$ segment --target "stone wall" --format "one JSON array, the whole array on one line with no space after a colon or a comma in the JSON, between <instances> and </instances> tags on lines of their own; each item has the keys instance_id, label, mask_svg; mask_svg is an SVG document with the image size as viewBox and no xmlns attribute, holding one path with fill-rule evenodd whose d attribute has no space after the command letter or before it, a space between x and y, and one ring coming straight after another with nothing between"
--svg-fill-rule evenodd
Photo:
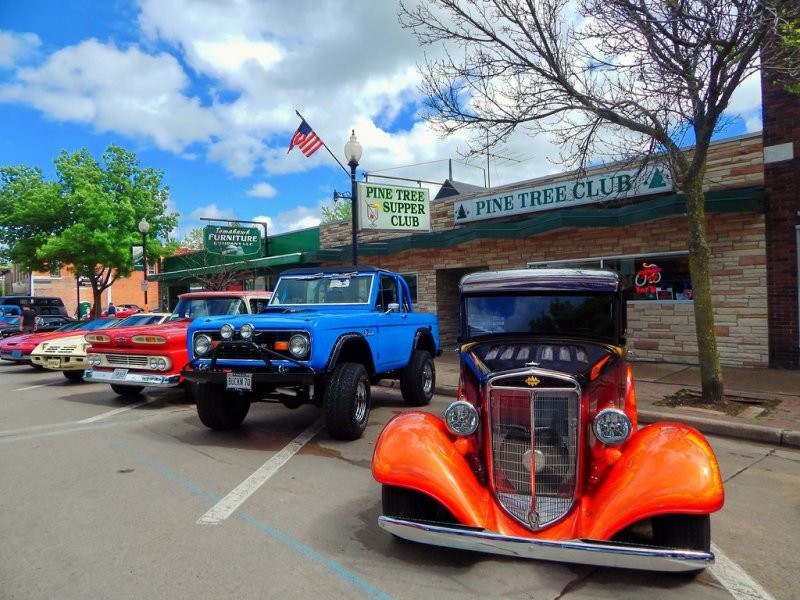
<instances>
[{"instance_id":1,"label":"stone wall","mask_svg":"<svg viewBox=\"0 0 800 600\"><path fill-rule=\"evenodd\" d=\"M418 277L419 310L436 312L439 318L443 348L455 347L458 331L458 282L463 275L473 271L524 268L530 263L686 251L686 216L673 216L641 223L625 228L566 228L525 238L479 239L451 247L407 250L388 255L366 256L360 262L401 272L415 272ZM766 253L764 215L751 213L714 213L709 216L708 238L711 249L711 270L717 334L722 363L726 365L765 367L768 363ZM636 359L697 364L697 349L692 302L681 301L643 301L629 303L629 347ZM713 190L762 185L762 151L759 135L734 138L716 146L710 158L706 189ZM321 226L321 248L350 245L350 223L342 222ZM432 224L435 231L454 229L453 197L431 203ZM388 232L361 232L359 242L397 237Z\"/></svg>"}]
</instances>

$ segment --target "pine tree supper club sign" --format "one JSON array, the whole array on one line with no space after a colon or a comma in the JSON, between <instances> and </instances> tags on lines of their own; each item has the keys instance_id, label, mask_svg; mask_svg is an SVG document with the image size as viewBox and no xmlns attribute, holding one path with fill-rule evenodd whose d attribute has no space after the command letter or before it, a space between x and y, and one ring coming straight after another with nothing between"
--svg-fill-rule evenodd
<instances>
[{"instance_id":1,"label":"pine tree supper club sign","mask_svg":"<svg viewBox=\"0 0 800 600\"><path fill-rule=\"evenodd\" d=\"M205 248L208 253L239 257L261 255L262 248L261 233L258 228L253 228L222 226L206 226L203 231Z\"/></svg>"},{"instance_id":2,"label":"pine tree supper club sign","mask_svg":"<svg viewBox=\"0 0 800 600\"><path fill-rule=\"evenodd\" d=\"M357 191L358 199L360 229L365 230L420 231L430 231L429 196L429 190L422 188L403 187L365 182L359 182Z\"/></svg>"},{"instance_id":3,"label":"pine tree supper club sign","mask_svg":"<svg viewBox=\"0 0 800 600\"><path fill-rule=\"evenodd\" d=\"M485 220L582 205L600 203L614 200L668 192L673 190L669 170L660 165L644 170L629 170L603 173L571 180L555 182L534 187L512 189L497 195L472 198L454 204L454 222L458 223Z\"/></svg>"}]
</instances>

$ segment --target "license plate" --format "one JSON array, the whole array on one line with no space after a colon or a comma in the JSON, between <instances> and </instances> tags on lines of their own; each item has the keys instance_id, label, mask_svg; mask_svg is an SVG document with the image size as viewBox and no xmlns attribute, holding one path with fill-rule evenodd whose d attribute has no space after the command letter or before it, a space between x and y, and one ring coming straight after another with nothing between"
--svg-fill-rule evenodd
<instances>
[{"instance_id":1,"label":"license plate","mask_svg":"<svg viewBox=\"0 0 800 600\"><path fill-rule=\"evenodd\" d=\"M229 372L226 376L226 389L231 390L236 390L251 391L252 387L252 374L248 373L237 373Z\"/></svg>"},{"instance_id":2,"label":"license plate","mask_svg":"<svg viewBox=\"0 0 800 600\"><path fill-rule=\"evenodd\" d=\"M127 374L128 370L129 369L123 368L115 368L112 374L112 379L117 380L124 380Z\"/></svg>"},{"instance_id":3,"label":"license plate","mask_svg":"<svg viewBox=\"0 0 800 600\"><path fill-rule=\"evenodd\" d=\"M47 358L46 362L46 366L49 368L54 369L59 369L61 365L61 362L59 358Z\"/></svg>"},{"instance_id":4,"label":"license plate","mask_svg":"<svg viewBox=\"0 0 800 600\"><path fill-rule=\"evenodd\" d=\"M14 358L20 358L22 355L22 351L18 349L14 350L12 350L11 355Z\"/></svg>"}]
</instances>

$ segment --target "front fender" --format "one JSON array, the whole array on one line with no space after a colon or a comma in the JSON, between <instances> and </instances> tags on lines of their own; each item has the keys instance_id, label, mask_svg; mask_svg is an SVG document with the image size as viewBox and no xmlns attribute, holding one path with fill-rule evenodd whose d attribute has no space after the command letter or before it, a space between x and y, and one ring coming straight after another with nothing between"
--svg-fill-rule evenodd
<instances>
[{"instance_id":1,"label":"front fender","mask_svg":"<svg viewBox=\"0 0 800 600\"><path fill-rule=\"evenodd\" d=\"M625 445L620 456L606 474L599 486L583 499L582 508L583 531L585 536L594 539L605 539L637 521L661 514L706 514L719 510L724 502L724 492L721 474L713 450L700 432L686 424L668 422L652 424L639 430Z\"/></svg>"},{"instance_id":2,"label":"front fender","mask_svg":"<svg viewBox=\"0 0 800 600\"><path fill-rule=\"evenodd\" d=\"M490 503L489 492L476 478L465 458L457 449L453 439L440 419L432 414L419 411L409 411L396 416L388 422L378 438L372 460L372 476L381 484L413 489L426 493L441 503L463 524L484 526Z\"/></svg>"}]
</instances>

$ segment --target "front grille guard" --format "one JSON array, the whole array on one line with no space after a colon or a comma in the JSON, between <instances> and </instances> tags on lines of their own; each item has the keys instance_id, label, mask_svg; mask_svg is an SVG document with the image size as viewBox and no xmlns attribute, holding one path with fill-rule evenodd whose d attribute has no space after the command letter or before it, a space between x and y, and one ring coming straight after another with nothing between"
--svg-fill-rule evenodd
<instances>
[{"instance_id":1,"label":"front grille guard","mask_svg":"<svg viewBox=\"0 0 800 600\"><path fill-rule=\"evenodd\" d=\"M580 385L572 378L538 370L526 370L503 374L489 378L486 388L488 415L488 431L491 441L489 463L491 486L500 506L512 517L531 530L538 530L551 525L568 514L575 501L580 455ZM520 382L526 382L528 387L521 387ZM546 383L540 388L535 386L542 382Z\"/></svg>"},{"instance_id":2,"label":"front grille guard","mask_svg":"<svg viewBox=\"0 0 800 600\"><path fill-rule=\"evenodd\" d=\"M223 341L214 346L211 355L192 359L187 363L197 370L215 371L219 368L217 364L218 360L230 359L231 355L244 354L248 356L248 360L259 361L263 363L265 372L286 372L287 368L283 365L274 366L273 361L284 361L292 363L300 368L302 372L313 373L313 369L304 363L251 341L237 340L233 341Z\"/></svg>"}]
</instances>

